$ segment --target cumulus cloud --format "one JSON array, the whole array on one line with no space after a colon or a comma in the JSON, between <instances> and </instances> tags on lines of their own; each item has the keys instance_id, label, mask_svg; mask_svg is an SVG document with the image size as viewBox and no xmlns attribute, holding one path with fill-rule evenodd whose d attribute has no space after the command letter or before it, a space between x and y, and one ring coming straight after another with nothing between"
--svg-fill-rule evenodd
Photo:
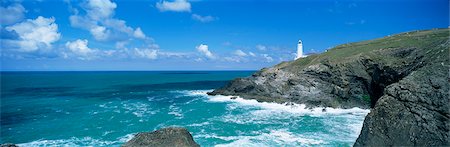
<instances>
[{"instance_id":1,"label":"cumulus cloud","mask_svg":"<svg viewBox=\"0 0 450 147\"><path fill-rule=\"evenodd\" d=\"M26 11L24 7L20 4L12 4L11 6L5 7L0 6L0 14L2 15L0 18L0 25L8 25L13 24L20 21L24 18L24 14Z\"/></svg>"},{"instance_id":2,"label":"cumulus cloud","mask_svg":"<svg viewBox=\"0 0 450 147\"><path fill-rule=\"evenodd\" d=\"M94 52L94 50L89 48L88 45L88 40L84 39L84 40L77 39L77 40L72 42L68 41L65 45L69 50L78 55L87 57Z\"/></svg>"},{"instance_id":3,"label":"cumulus cloud","mask_svg":"<svg viewBox=\"0 0 450 147\"><path fill-rule=\"evenodd\" d=\"M19 38L17 45L22 52L32 52L41 49L51 49L52 43L53 43L59 40L61 35L58 31L58 26L55 22L55 18L45 18L41 16L35 19L27 19L26 21L19 23L6 27L6 31L12 31L16 32Z\"/></svg>"},{"instance_id":4,"label":"cumulus cloud","mask_svg":"<svg viewBox=\"0 0 450 147\"><path fill-rule=\"evenodd\" d=\"M158 2L156 3L156 7L161 11L166 11L183 12L190 12L191 10L191 4L186 0L177 0L170 2L171 1L166 1Z\"/></svg>"},{"instance_id":5,"label":"cumulus cloud","mask_svg":"<svg viewBox=\"0 0 450 147\"><path fill-rule=\"evenodd\" d=\"M140 57L148 59L157 59L158 55L158 50L152 49L140 49L136 48L135 47L134 52L137 57Z\"/></svg>"},{"instance_id":6,"label":"cumulus cloud","mask_svg":"<svg viewBox=\"0 0 450 147\"><path fill-rule=\"evenodd\" d=\"M68 52L62 52L61 54L63 58L75 57L76 58L82 60L91 60L101 58L114 56L115 57L121 57L126 56L131 53L115 50L105 50L95 49L88 47L88 40L84 39L83 40L79 39L78 39L74 41L70 41L66 42L65 46L68 50Z\"/></svg>"},{"instance_id":7,"label":"cumulus cloud","mask_svg":"<svg viewBox=\"0 0 450 147\"><path fill-rule=\"evenodd\" d=\"M94 26L91 28L89 28L90 33L91 33L96 40L106 40L108 39L110 35L110 31L105 29L107 28L106 27L100 26Z\"/></svg>"},{"instance_id":8,"label":"cumulus cloud","mask_svg":"<svg viewBox=\"0 0 450 147\"><path fill-rule=\"evenodd\" d=\"M111 17L114 13L114 9L118 6L114 3L108 0L88 0L86 6L87 15L92 19L95 20L100 20L105 19Z\"/></svg>"},{"instance_id":9,"label":"cumulus cloud","mask_svg":"<svg viewBox=\"0 0 450 147\"><path fill-rule=\"evenodd\" d=\"M267 54L262 54L262 56L266 61L267 62L273 62L274 60L272 57Z\"/></svg>"},{"instance_id":10,"label":"cumulus cloud","mask_svg":"<svg viewBox=\"0 0 450 147\"><path fill-rule=\"evenodd\" d=\"M138 27L135 31L134 30L133 36L137 38L144 39L146 38L145 34L142 32L141 28Z\"/></svg>"},{"instance_id":11,"label":"cumulus cloud","mask_svg":"<svg viewBox=\"0 0 450 147\"><path fill-rule=\"evenodd\" d=\"M81 5L82 9L86 11L86 15L79 15L78 10L74 10L75 15L71 15L69 19L72 26L75 27L84 29L90 32L95 39L99 41L121 41L129 39L131 37L138 38L136 39L150 40L143 32L139 27L135 29L131 27L126 25L126 21L114 18L115 9L117 8L117 4L109 0L87 0Z\"/></svg>"},{"instance_id":12,"label":"cumulus cloud","mask_svg":"<svg viewBox=\"0 0 450 147\"><path fill-rule=\"evenodd\" d=\"M241 50L237 50L233 52L233 54L241 57L247 56L247 54Z\"/></svg>"},{"instance_id":13,"label":"cumulus cloud","mask_svg":"<svg viewBox=\"0 0 450 147\"><path fill-rule=\"evenodd\" d=\"M171 57L181 58L185 58L189 57L189 53L179 52L172 52L162 51L158 51L158 55L164 57L173 58Z\"/></svg>"},{"instance_id":14,"label":"cumulus cloud","mask_svg":"<svg viewBox=\"0 0 450 147\"><path fill-rule=\"evenodd\" d=\"M206 57L210 59L214 59L215 58L213 54L209 51L208 46L204 44L200 44L200 45L196 47L197 51L201 53L206 56Z\"/></svg>"},{"instance_id":15,"label":"cumulus cloud","mask_svg":"<svg viewBox=\"0 0 450 147\"><path fill-rule=\"evenodd\" d=\"M213 21L217 19L216 17L211 16L207 15L209 16L203 16L196 14L192 14L192 19L205 23Z\"/></svg>"},{"instance_id":16,"label":"cumulus cloud","mask_svg":"<svg viewBox=\"0 0 450 147\"><path fill-rule=\"evenodd\" d=\"M264 51L268 48L266 46L258 44L257 46L256 44L256 49L263 51Z\"/></svg>"}]
</instances>

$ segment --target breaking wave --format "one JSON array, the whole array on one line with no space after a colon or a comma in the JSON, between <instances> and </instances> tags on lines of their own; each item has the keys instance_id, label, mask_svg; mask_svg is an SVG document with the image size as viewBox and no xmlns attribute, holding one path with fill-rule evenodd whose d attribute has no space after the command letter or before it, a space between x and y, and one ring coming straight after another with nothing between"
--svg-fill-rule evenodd
<instances>
[{"instance_id":1,"label":"breaking wave","mask_svg":"<svg viewBox=\"0 0 450 147\"><path fill-rule=\"evenodd\" d=\"M345 109L325 107L307 108L305 104L285 103L283 104L267 102L259 102L255 100L244 99L240 97L236 96L226 96L221 95L211 96L206 94L214 90L187 90L185 91L178 91L183 93L187 96L201 96L207 98L207 102L223 102L234 103L238 104L242 106L249 106L258 107L267 110L286 112L297 114L301 114L308 115L317 116L325 114L336 115L341 114L366 115L371 111L367 109L363 109L355 107L350 109ZM237 97L233 99L232 97Z\"/></svg>"},{"instance_id":2,"label":"breaking wave","mask_svg":"<svg viewBox=\"0 0 450 147\"><path fill-rule=\"evenodd\" d=\"M96 139L91 137L87 137L79 138L73 137L69 139L48 140L43 140L45 139L33 141L31 142L18 144L18 146L50 146L54 147L63 146L71 147L92 146L118 146L132 139L135 135L136 134L127 134L127 135L120 137L113 141Z\"/></svg>"}]
</instances>

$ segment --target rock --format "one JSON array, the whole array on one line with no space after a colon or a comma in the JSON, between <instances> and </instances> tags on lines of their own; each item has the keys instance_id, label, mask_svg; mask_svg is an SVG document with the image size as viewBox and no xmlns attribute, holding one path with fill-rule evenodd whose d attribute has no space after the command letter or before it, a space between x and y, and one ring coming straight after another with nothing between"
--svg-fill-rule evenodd
<instances>
[{"instance_id":1,"label":"rock","mask_svg":"<svg viewBox=\"0 0 450 147\"><path fill-rule=\"evenodd\" d=\"M188 131L188 130L184 128L174 127L168 127L170 128L165 128L151 132L145 132L139 133L129 141L121 146L126 147L137 147L141 146L162 147L199 147L199 145L194 141L192 136Z\"/></svg>"},{"instance_id":2,"label":"rock","mask_svg":"<svg viewBox=\"0 0 450 147\"><path fill-rule=\"evenodd\" d=\"M4 144L0 144L0 147L19 147L15 144L10 143L6 143Z\"/></svg>"},{"instance_id":3,"label":"rock","mask_svg":"<svg viewBox=\"0 0 450 147\"><path fill-rule=\"evenodd\" d=\"M394 145L409 146L415 145L426 146L430 145L437 146L449 146L450 111L449 88L449 50L450 46L448 29L435 29L430 30L414 32L400 34L378 39L338 46L321 54L313 55L293 61L281 63L273 67L263 69L246 78L237 78L226 85L209 93L211 95L232 95L239 96L245 99L255 99L259 101L282 103L288 104L291 102L304 104L308 107L323 107L346 108L358 107L363 108L373 108L365 120L361 134L354 146L390 146Z\"/></svg>"},{"instance_id":4,"label":"rock","mask_svg":"<svg viewBox=\"0 0 450 147\"><path fill-rule=\"evenodd\" d=\"M435 62L425 66L417 70L413 73L398 82L388 86L384 91L385 94L377 101L374 108L365 119L363 128L354 146L450 146L450 119L449 83L450 78L446 76L449 72L448 64L444 66ZM448 55L445 62L449 63Z\"/></svg>"}]
</instances>

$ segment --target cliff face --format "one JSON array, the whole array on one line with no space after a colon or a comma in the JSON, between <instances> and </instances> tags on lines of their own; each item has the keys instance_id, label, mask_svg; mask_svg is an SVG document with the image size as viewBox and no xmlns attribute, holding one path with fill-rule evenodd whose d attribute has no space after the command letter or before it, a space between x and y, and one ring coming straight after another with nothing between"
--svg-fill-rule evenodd
<instances>
[{"instance_id":1,"label":"cliff face","mask_svg":"<svg viewBox=\"0 0 450 147\"><path fill-rule=\"evenodd\" d=\"M366 118L362 132L355 145L448 145L449 135L449 80L448 76L449 68L449 29L437 29L433 30L410 32L373 40L342 45L329 50L324 53L310 56L289 62L285 62L270 68L263 69L250 77L235 79L227 85L210 93L212 95L236 95L249 99L255 99L259 101L303 103L310 107L317 106L347 108L353 107L372 108L371 112Z\"/></svg>"}]
</instances>

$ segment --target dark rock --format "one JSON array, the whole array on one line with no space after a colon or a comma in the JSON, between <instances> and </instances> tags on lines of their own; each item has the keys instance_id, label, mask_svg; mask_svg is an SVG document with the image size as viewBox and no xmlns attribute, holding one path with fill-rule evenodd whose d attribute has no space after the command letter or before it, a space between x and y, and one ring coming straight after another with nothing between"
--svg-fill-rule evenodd
<instances>
[{"instance_id":1,"label":"dark rock","mask_svg":"<svg viewBox=\"0 0 450 147\"><path fill-rule=\"evenodd\" d=\"M6 143L4 144L0 144L0 147L19 147L15 144L10 143Z\"/></svg>"},{"instance_id":2,"label":"dark rock","mask_svg":"<svg viewBox=\"0 0 450 147\"><path fill-rule=\"evenodd\" d=\"M374 108L365 119L362 131L354 146L450 146L450 115L449 84L448 80L449 66L448 50L449 46L445 48L447 58L436 59L432 59L433 61L412 73L398 82L387 86L384 90L384 94L376 103ZM447 63L447 65L443 65L439 63Z\"/></svg>"},{"instance_id":3,"label":"dark rock","mask_svg":"<svg viewBox=\"0 0 450 147\"><path fill-rule=\"evenodd\" d=\"M208 94L215 95L230 95L239 96L245 99L255 99L259 101L283 103L291 102L304 104L310 107L323 107L346 108L356 107L373 109L365 119L363 129L354 146L385 146L400 145L409 146L413 145L428 146L449 146L450 119L449 81L449 29L437 29L400 34L374 40L354 43L338 46L324 53L310 56L293 61L281 63L271 68L265 68L246 78L239 78L232 81L224 87L215 90Z\"/></svg>"},{"instance_id":4,"label":"dark rock","mask_svg":"<svg viewBox=\"0 0 450 147\"><path fill-rule=\"evenodd\" d=\"M151 132L146 132L138 133L136 136L126 143L121 146L126 147L137 147L141 146L162 147L199 147L199 145L194 141L192 136L188 131L188 130L184 128L172 127L168 127L170 128L165 128Z\"/></svg>"}]
</instances>

